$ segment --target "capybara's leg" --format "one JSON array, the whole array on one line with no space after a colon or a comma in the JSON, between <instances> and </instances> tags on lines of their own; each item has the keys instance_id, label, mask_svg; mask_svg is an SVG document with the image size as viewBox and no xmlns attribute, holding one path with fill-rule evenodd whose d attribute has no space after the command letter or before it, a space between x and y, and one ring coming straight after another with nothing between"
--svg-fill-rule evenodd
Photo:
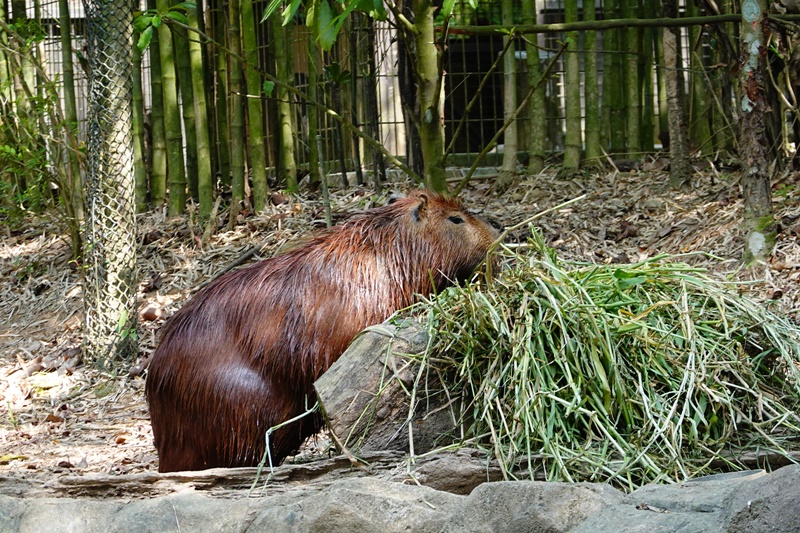
<instances>
[{"instance_id":1,"label":"capybara's leg","mask_svg":"<svg viewBox=\"0 0 800 533\"><path fill-rule=\"evenodd\" d=\"M159 471L198 470L217 467L254 466L260 462L264 454L266 430L305 411L304 395L289 387L277 385L266 380L257 372L241 363L230 364L214 369L204 368L201 380L196 374L190 383L185 373L179 373L171 383L162 383L160 392L153 396L150 409L156 447L159 451ZM280 429L270 435L273 465L277 464L296 449L297 443L320 428L319 416L313 415ZM316 400L311 396L308 401L310 407Z\"/></svg>"}]
</instances>

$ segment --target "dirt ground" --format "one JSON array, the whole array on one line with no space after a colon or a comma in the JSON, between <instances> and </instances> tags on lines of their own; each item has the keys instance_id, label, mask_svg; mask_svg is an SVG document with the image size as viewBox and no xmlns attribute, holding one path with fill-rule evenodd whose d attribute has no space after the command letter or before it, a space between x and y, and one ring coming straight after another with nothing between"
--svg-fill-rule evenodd
<instances>
[{"instance_id":1,"label":"dirt ground","mask_svg":"<svg viewBox=\"0 0 800 533\"><path fill-rule=\"evenodd\" d=\"M203 229L189 224L194 217L168 221L161 210L141 216L139 229L140 301L139 357L102 371L80 362L82 299L78 270L69 260L69 249L62 226L47 216L36 219L18 231L4 227L0 257L0 480L12 478L45 482L66 473L133 473L158 469L144 396L144 378L128 373L155 349L158 327L202 284L236 261L255 245L261 249L251 260L271 256L289 241L325 225L322 204L316 193L303 192L297 198L278 194L266 214L245 217L232 231L223 225L205 244L202 240ZM683 261L705 266L717 277L745 282L739 289L800 321L800 173L787 171L773 186L775 213L781 229L771 261L746 270L740 267L742 202L736 174L707 163L699 164L691 192L676 192L666 187L665 161L656 159L631 172L611 172L565 180L556 179L554 170L521 181L503 194L496 194L488 178L473 182L463 195L470 208L510 226L546 209L585 194L586 199L536 221L547 239L563 259L597 262L635 262L661 253L684 254ZM385 202L388 193L374 199L368 189L354 188L334 193L334 220L342 220L349 213ZM511 234L508 243L525 242L526 228ZM393 184L395 190L408 189L409 184Z\"/></svg>"}]
</instances>

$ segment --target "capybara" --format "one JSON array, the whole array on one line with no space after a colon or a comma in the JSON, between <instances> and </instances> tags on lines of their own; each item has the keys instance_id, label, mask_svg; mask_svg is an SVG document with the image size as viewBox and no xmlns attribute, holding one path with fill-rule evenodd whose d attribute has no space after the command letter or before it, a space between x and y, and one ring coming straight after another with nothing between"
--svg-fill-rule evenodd
<instances>
[{"instance_id":1,"label":"capybara","mask_svg":"<svg viewBox=\"0 0 800 533\"><path fill-rule=\"evenodd\" d=\"M499 233L487 222L468 213L459 202L427 191L415 191L391 204L359 213L340 225L324 231L295 249L222 276L198 293L164 324L161 341L150 362L146 390L160 472L257 465L265 452L265 433L269 428L301 414L316 401L312 383L341 355L356 334L368 326L386 320L392 313L413 303L416 294L427 294L469 277ZM307 416L270 434L271 457L276 465L322 426L320 416Z\"/></svg>"}]
</instances>

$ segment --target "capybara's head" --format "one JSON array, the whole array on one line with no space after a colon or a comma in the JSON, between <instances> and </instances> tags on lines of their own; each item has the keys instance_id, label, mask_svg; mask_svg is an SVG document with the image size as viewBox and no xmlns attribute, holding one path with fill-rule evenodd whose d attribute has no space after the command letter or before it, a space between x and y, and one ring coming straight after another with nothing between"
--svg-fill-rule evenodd
<instances>
[{"instance_id":1,"label":"capybara's head","mask_svg":"<svg viewBox=\"0 0 800 533\"><path fill-rule=\"evenodd\" d=\"M469 213L459 200L447 198L431 191L413 191L407 196L396 200L389 205L360 214L349 220L345 225L361 226L360 236L371 235L377 245L397 254L385 264L387 268L403 268L407 270L418 270L428 279L432 276L437 290L447 285L467 279L478 264L484 259L489 248L499 235L498 230L485 220ZM416 290L423 292L417 285Z\"/></svg>"}]
</instances>

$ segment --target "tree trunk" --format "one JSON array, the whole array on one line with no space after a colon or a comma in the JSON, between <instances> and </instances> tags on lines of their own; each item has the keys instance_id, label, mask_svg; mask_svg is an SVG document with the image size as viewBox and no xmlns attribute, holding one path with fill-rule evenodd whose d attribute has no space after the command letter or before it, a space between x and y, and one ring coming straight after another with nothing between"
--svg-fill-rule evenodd
<instances>
[{"instance_id":1,"label":"tree trunk","mask_svg":"<svg viewBox=\"0 0 800 533\"><path fill-rule=\"evenodd\" d=\"M196 34L190 32L188 45L189 49L194 113L196 129L197 168L198 184L199 214L202 219L208 218L211 212L213 204L214 176L212 171L211 152L208 124L208 115L205 85L205 71L203 67L202 46ZM187 23L190 28L199 29L198 12L202 12L202 5L198 1L197 8L188 10L188 18Z\"/></svg>"},{"instance_id":2,"label":"tree trunk","mask_svg":"<svg viewBox=\"0 0 800 533\"><path fill-rule=\"evenodd\" d=\"M580 164L582 142L581 121L580 74L579 32L567 32L565 37L568 44L566 52L565 93L565 103L566 131L563 170L574 171L578 169ZM565 0L565 23L578 21L578 7L577 0Z\"/></svg>"},{"instance_id":3,"label":"tree trunk","mask_svg":"<svg viewBox=\"0 0 800 533\"><path fill-rule=\"evenodd\" d=\"M131 125L133 22L132 3L121 0L87 0L84 4L86 10L87 46L90 69L94 74L89 80L88 141L86 252L83 264L85 279L83 286L85 307L84 348L84 361L105 364L114 358L131 359L137 355L136 329L137 311L136 240L135 201Z\"/></svg>"},{"instance_id":4,"label":"tree trunk","mask_svg":"<svg viewBox=\"0 0 800 533\"><path fill-rule=\"evenodd\" d=\"M279 149L277 170L278 178L286 183L287 190L296 191L298 187L295 157L294 152L294 142L292 122L292 109L289 92L285 87L278 85L276 89L278 115ZM294 85L294 80L290 78L289 62L292 58L290 51L292 47L287 47L291 33L281 23L281 18L277 13L270 17L270 31L272 38L274 57L276 64L276 78L287 85Z\"/></svg>"},{"instance_id":5,"label":"tree trunk","mask_svg":"<svg viewBox=\"0 0 800 533\"><path fill-rule=\"evenodd\" d=\"M152 97L151 118L151 166L150 189L151 201L155 207L161 207L166 200L167 168L167 144L165 130L162 72L160 57L160 48L159 35L156 31L152 37L150 44L151 84ZM156 0L148 0L148 9L156 9Z\"/></svg>"},{"instance_id":6,"label":"tree trunk","mask_svg":"<svg viewBox=\"0 0 800 533\"><path fill-rule=\"evenodd\" d=\"M412 0L412 7L414 15L414 30L417 67L417 93L420 106L419 123L419 130L423 159L423 167L425 186L430 189L442 193L448 192L445 171L443 109L441 94L442 87L439 68L439 52L436 45L434 30L434 6L430 0Z\"/></svg>"},{"instance_id":7,"label":"tree trunk","mask_svg":"<svg viewBox=\"0 0 800 533\"><path fill-rule=\"evenodd\" d=\"M178 98L175 59L175 52L169 27L165 24L161 24L158 29L163 102L164 108L164 120L167 154L167 172L169 188L168 215L177 216L184 212L186 200L186 179L183 155L182 133L180 113ZM164 12L169 8L169 0L157 0L156 4L159 11Z\"/></svg>"},{"instance_id":8,"label":"tree trunk","mask_svg":"<svg viewBox=\"0 0 800 533\"><path fill-rule=\"evenodd\" d=\"M768 258L774 246L777 232L772 207L769 168L769 146L775 139L768 139L765 118L771 108L766 96L765 84L769 82L767 71L767 44L771 40L767 22L768 6L766 0L745 0L742 5L743 22L741 26L740 89L740 103L739 138L740 154L743 171L741 182L744 201L744 225L745 237L744 262L748 264Z\"/></svg>"},{"instance_id":9,"label":"tree trunk","mask_svg":"<svg viewBox=\"0 0 800 533\"><path fill-rule=\"evenodd\" d=\"M230 53L230 81L229 85L230 95L230 135L231 189L232 197L230 211L230 225L235 224L237 216L243 206L244 196L245 168L245 146L243 90L243 71L240 59L241 55L240 14L240 5L239 0L228 0L228 37Z\"/></svg>"},{"instance_id":10,"label":"tree trunk","mask_svg":"<svg viewBox=\"0 0 800 533\"><path fill-rule=\"evenodd\" d=\"M688 156L688 139L684 115L682 83L679 76L678 39L675 30L668 28L664 28L662 33L663 45L665 87L668 110L669 133L668 142L670 154L670 168L669 183L671 187L676 189L690 186L691 174L691 168ZM672 16L677 13L677 7L676 0L666 0L663 4L664 17Z\"/></svg>"},{"instance_id":11,"label":"tree trunk","mask_svg":"<svg viewBox=\"0 0 800 533\"><path fill-rule=\"evenodd\" d=\"M515 43L511 43L503 59L503 99L504 119L507 123L517 109L517 60L515 54ZM504 141L503 160L498 181L504 181L509 180L516 174L518 145L517 124L515 119L509 124L504 133ZM510 0L502 0L502 19L503 25L509 28L514 27L514 2ZM508 45L508 40L513 38L506 34L503 38L504 45Z\"/></svg>"},{"instance_id":12,"label":"tree trunk","mask_svg":"<svg viewBox=\"0 0 800 533\"><path fill-rule=\"evenodd\" d=\"M264 209L269 191L266 170L266 155L264 137L262 95L261 77L258 68L259 64L256 31L256 20L254 16L252 0L241 0L242 35L245 52L246 67L245 74L248 96L247 100L249 131L248 138L251 163L250 167L252 183L254 210L259 213Z\"/></svg>"},{"instance_id":13,"label":"tree trunk","mask_svg":"<svg viewBox=\"0 0 800 533\"><path fill-rule=\"evenodd\" d=\"M585 87L584 97L585 103L585 162L598 167L602 154L600 139L600 102L598 82L598 71L596 47L596 31L591 30L584 33L585 67L584 83ZM584 21L595 21L595 0L591 0L584 3Z\"/></svg>"}]
</instances>

